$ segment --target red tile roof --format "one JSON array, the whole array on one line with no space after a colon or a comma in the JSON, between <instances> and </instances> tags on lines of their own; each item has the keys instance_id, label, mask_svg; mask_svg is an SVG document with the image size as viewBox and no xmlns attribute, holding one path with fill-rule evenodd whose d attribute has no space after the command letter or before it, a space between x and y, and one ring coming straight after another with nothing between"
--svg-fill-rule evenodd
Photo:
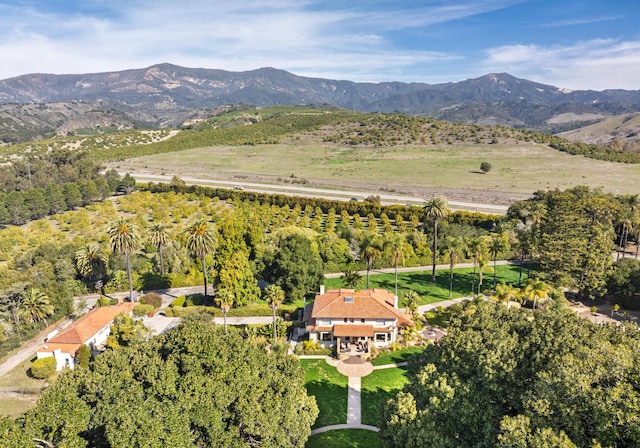
<instances>
[{"instance_id":1,"label":"red tile roof","mask_svg":"<svg viewBox=\"0 0 640 448\"><path fill-rule=\"evenodd\" d=\"M133 308L134 304L129 302L116 305L94 308L76 321L69 327L51 338L47 341L47 345L54 344L84 344L93 336L103 328L110 324L117 315L121 313L130 313Z\"/></svg>"},{"instance_id":2,"label":"red tile roof","mask_svg":"<svg viewBox=\"0 0 640 448\"><path fill-rule=\"evenodd\" d=\"M345 324L340 324L338 325L334 325L333 329L333 333L334 337L343 337L347 336L352 337L374 337L374 330L372 325Z\"/></svg>"},{"instance_id":3,"label":"red tile roof","mask_svg":"<svg viewBox=\"0 0 640 448\"><path fill-rule=\"evenodd\" d=\"M398 319L398 326L412 326L413 322L410 316L402 313L394 307L394 298L393 294L383 289L371 289L356 291L352 289L335 289L316 296L315 300L309 308L305 308L305 320L311 323L317 319L352 319ZM350 297L346 301L345 297Z\"/></svg>"}]
</instances>

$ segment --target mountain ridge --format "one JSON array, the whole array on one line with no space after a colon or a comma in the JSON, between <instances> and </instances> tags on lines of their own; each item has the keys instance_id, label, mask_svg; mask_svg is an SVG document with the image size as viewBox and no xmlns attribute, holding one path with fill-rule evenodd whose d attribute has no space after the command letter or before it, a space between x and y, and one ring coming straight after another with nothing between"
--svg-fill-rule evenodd
<instances>
[{"instance_id":1,"label":"mountain ridge","mask_svg":"<svg viewBox=\"0 0 640 448\"><path fill-rule=\"evenodd\" d=\"M515 77L507 73L493 73L462 81L437 84L393 82L368 83L299 76L284 70L268 67L239 72L205 68L189 68L162 62L148 67L108 72L80 74L28 74L0 80L0 106L8 104L67 103L92 103L99 109L101 104L108 103L110 108L126 115L133 113L132 123L144 123L152 127L179 126L183 120L206 114L206 110L230 104L247 104L259 106L326 104L362 112L399 112L415 115L424 115L448 121L472 124L500 124L552 132L566 131L572 124L564 122L560 128L553 120L558 113L607 117L640 111L640 90L611 89L600 91L570 90ZM578 118L574 123L577 128L581 122Z\"/></svg>"}]
</instances>

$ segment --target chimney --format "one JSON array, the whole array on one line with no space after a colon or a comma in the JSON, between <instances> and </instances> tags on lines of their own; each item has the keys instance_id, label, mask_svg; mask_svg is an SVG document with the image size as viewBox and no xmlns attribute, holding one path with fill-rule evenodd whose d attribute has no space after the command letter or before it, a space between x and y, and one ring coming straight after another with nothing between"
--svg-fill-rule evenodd
<instances>
[{"instance_id":1,"label":"chimney","mask_svg":"<svg viewBox=\"0 0 640 448\"><path fill-rule=\"evenodd\" d=\"M319 294L321 295L325 293L325 286L326 285L322 284L321 283L320 288Z\"/></svg>"},{"instance_id":2,"label":"chimney","mask_svg":"<svg viewBox=\"0 0 640 448\"><path fill-rule=\"evenodd\" d=\"M394 308L397 309L398 309L398 296L396 295L394 295Z\"/></svg>"}]
</instances>

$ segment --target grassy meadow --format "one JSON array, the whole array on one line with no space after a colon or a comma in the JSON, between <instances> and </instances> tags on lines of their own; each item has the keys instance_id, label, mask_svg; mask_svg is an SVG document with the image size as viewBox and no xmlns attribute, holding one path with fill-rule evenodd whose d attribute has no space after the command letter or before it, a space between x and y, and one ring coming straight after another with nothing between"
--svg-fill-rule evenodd
<instances>
[{"instance_id":1,"label":"grassy meadow","mask_svg":"<svg viewBox=\"0 0 640 448\"><path fill-rule=\"evenodd\" d=\"M428 194L429 188L446 188L469 191L469 200L479 201L477 197L493 193L513 197L527 197L534 191L585 185L600 187L612 193L634 193L640 189L640 165L607 162L566 154L541 144L526 142L506 144L442 144L435 146L410 145L386 147L348 147L324 143L320 139L306 138L301 140L291 139L281 144L206 147L129 159L108 164L122 171L219 179L249 179L275 183L279 179L304 179L311 184L348 188L366 188L409 193ZM484 160L492 164L492 170L486 174L480 173L479 166Z\"/></svg>"}]
</instances>

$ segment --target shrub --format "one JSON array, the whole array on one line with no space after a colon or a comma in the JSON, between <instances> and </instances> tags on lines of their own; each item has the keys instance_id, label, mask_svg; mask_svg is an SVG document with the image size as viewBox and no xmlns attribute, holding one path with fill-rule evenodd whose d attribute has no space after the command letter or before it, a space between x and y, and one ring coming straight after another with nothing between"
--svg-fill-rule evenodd
<instances>
[{"instance_id":1,"label":"shrub","mask_svg":"<svg viewBox=\"0 0 640 448\"><path fill-rule=\"evenodd\" d=\"M89 365L92 353L91 350L88 346L83 344L79 349L76 355L76 365L85 368Z\"/></svg>"},{"instance_id":2,"label":"shrub","mask_svg":"<svg viewBox=\"0 0 640 448\"><path fill-rule=\"evenodd\" d=\"M166 317L175 317L173 308L170 306L169 306L165 308L164 312Z\"/></svg>"},{"instance_id":3,"label":"shrub","mask_svg":"<svg viewBox=\"0 0 640 448\"><path fill-rule=\"evenodd\" d=\"M36 359L31 366L31 375L35 378L40 379L44 379L50 377L56 370L57 363L55 357L46 357L44 358Z\"/></svg>"},{"instance_id":4,"label":"shrub","mask_svg":"<svg viewBox=\"0 0 640 448\"><path fill-rule=\"evenodd\" d=\"M180 296L178 297L172 301L171 306L174 308L180 308L184 306L186 301L186 296Z\"/></svg>"},{"instance_id":5,"label":"shrub","mask_svg":"<svg viewBox=\"0 0 640 448\"><path fill-rule=\"evenodd\" d=\"M193 294L186 298L186 300L184 304L184 306L198 306L202 305L204 300L204 296L201 294Z\"/></svg>"},{"instance_id":6,"label":"shrub","mask_svg":"<svg viewBox=\"0 0 640 448\"><path fill-rule=\"evenodd\" d=\"M139 303L141 304L136 304L133 308L133 315L137 317L140 317L145 316L151 314L155 311L155 308L151 305L145 304Z\"/></svg>"},{"instance_id":7,"label":"shrub","mask_svg":"<svg viewBox=\"0 0 640 448\"><path fill-rule=\"evenodd\" d=\"M145 304L153 306L153 308L157 310L161 307L162 303L162 299L161 295L154 292L150 292L141 297L140 302L141 304Z\"/></svg>"},{"instance_id":8,"label":"shrub","mask_svg":"<svg viewBox=\"0 0 640 448\"><path fill-rule=\"evenodd\" d=\"M488 162L481 162L480 166L480 170L484 173L488 173L491 169L492 167L490 163ZM497 141L496 142L497 144Z\"/></svg>"}]
</instances>

